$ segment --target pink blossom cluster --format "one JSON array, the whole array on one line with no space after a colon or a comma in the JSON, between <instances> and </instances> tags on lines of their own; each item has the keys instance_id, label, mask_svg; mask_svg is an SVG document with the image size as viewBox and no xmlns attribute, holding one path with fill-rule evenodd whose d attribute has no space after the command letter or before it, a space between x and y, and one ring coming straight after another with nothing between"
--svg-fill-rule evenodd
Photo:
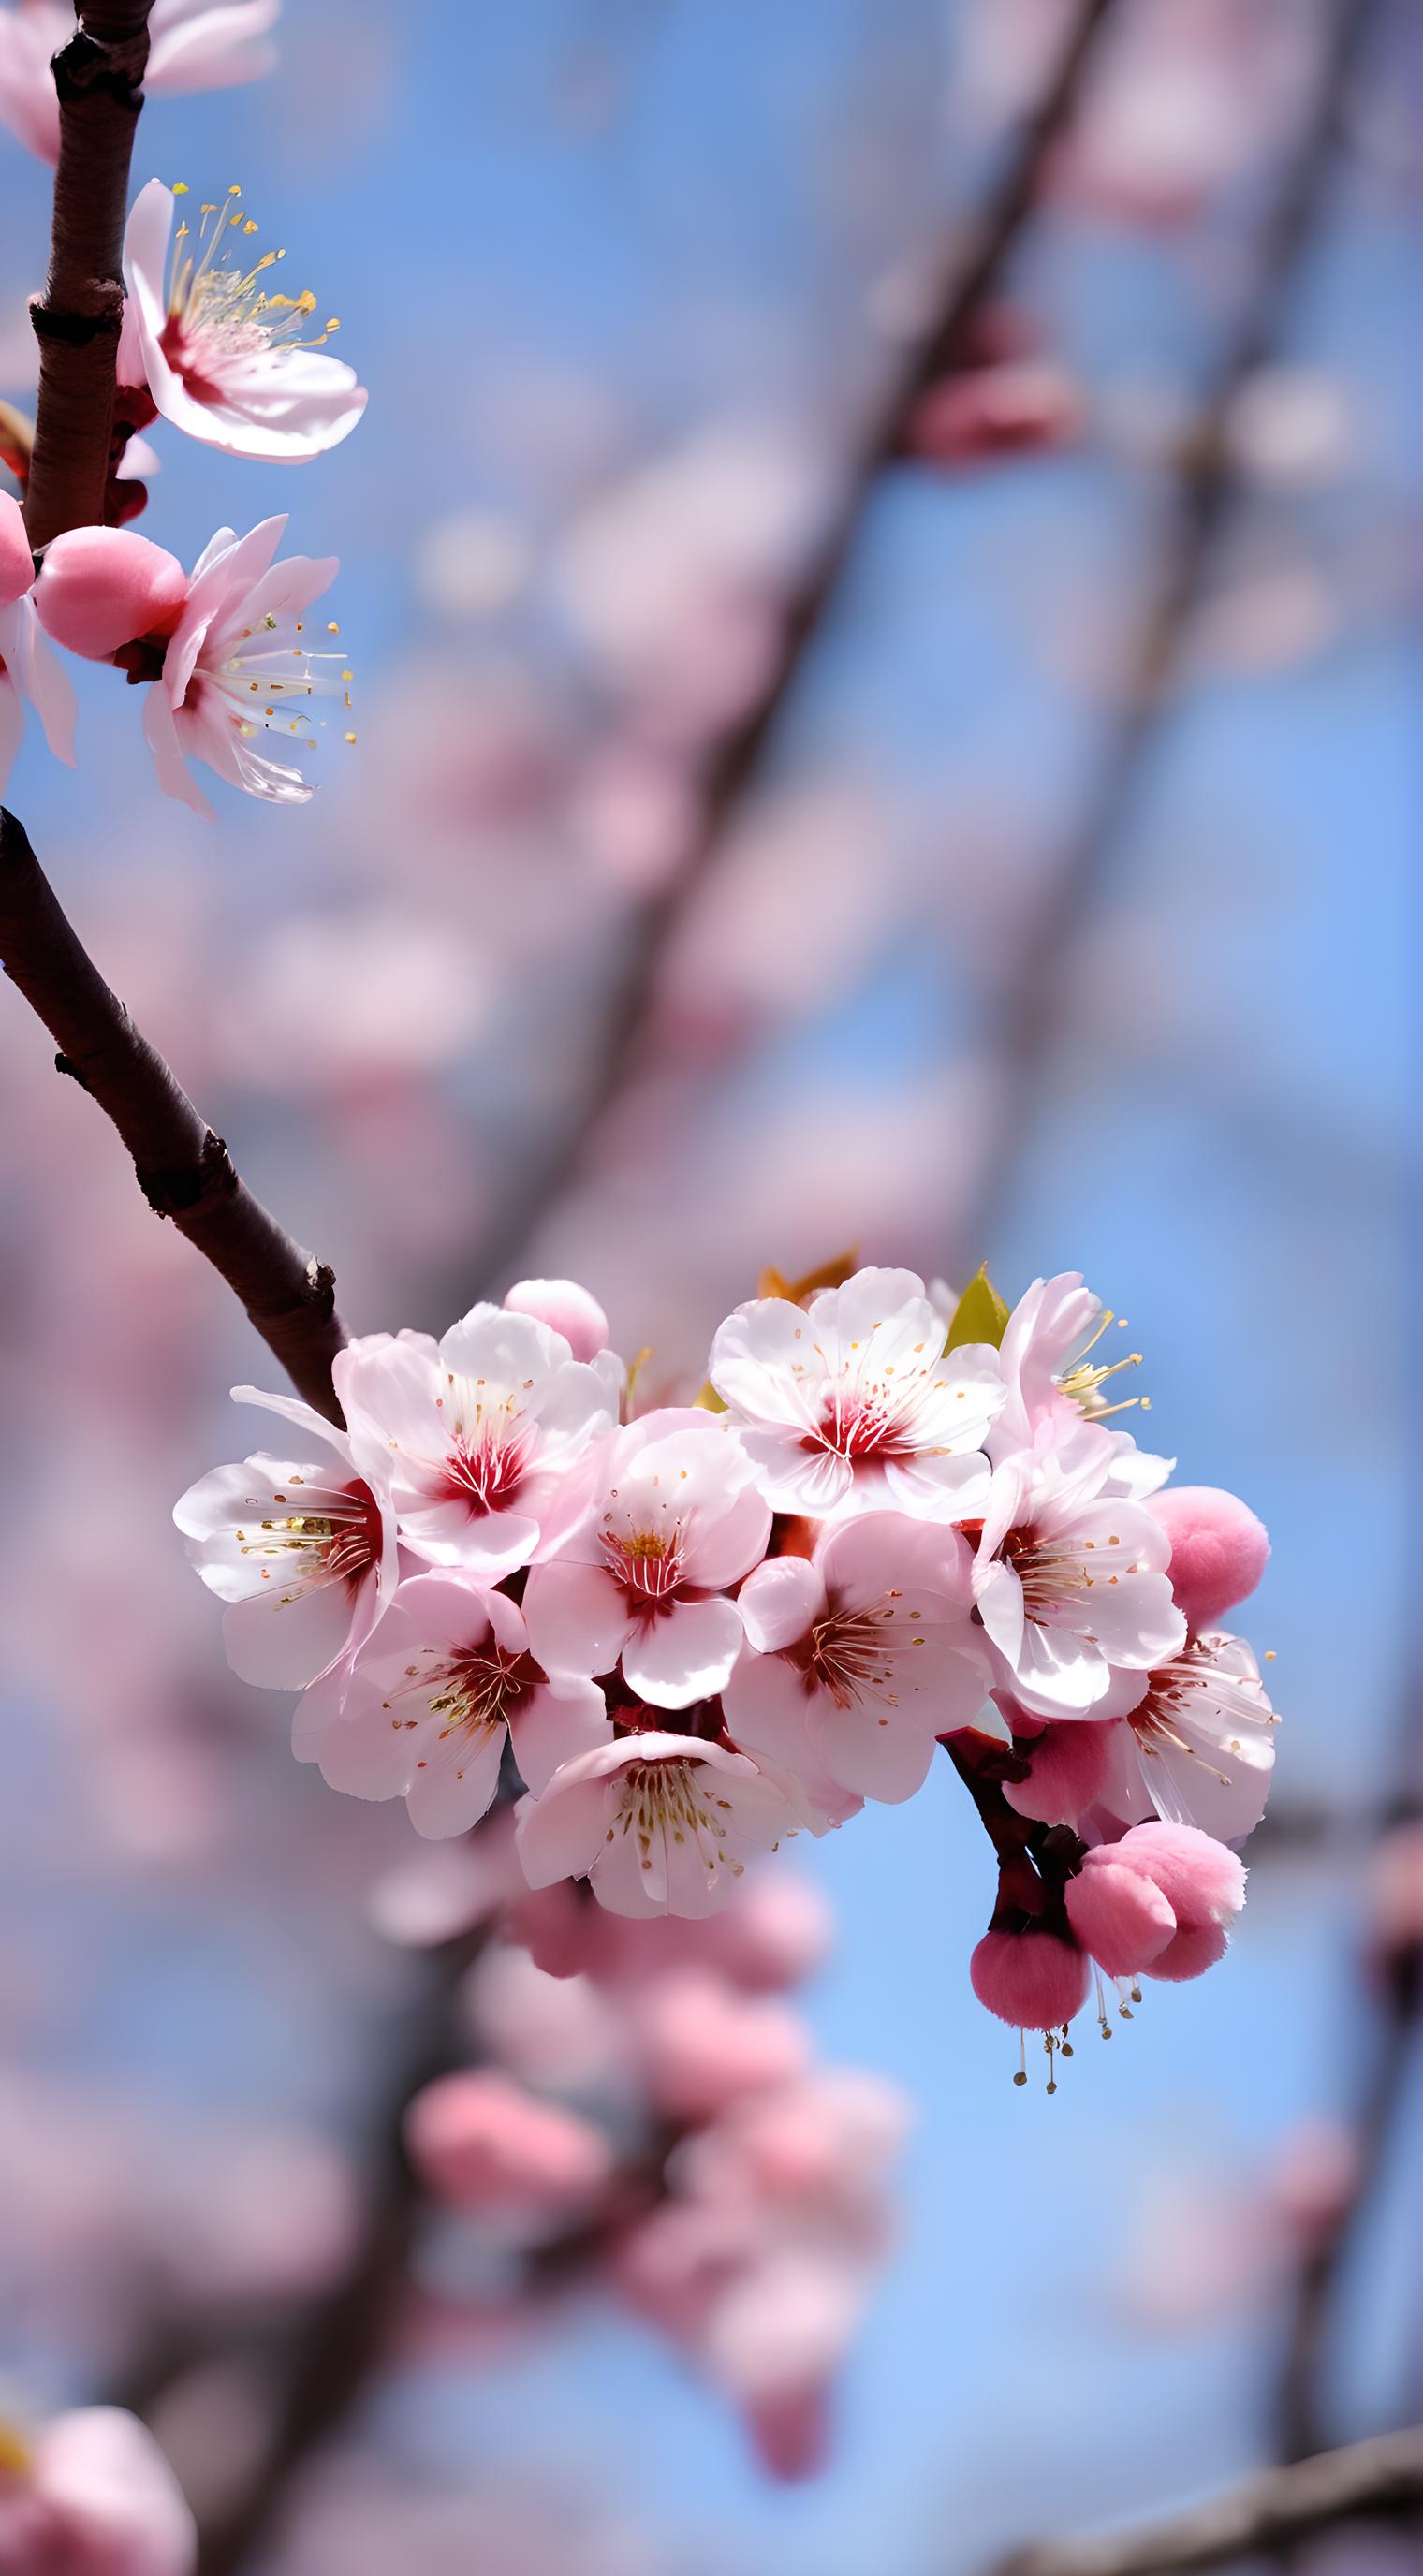
<instances>
[{"instance_id":1,"label":"pink blossom cluster","mask_svg":"<svg viewBox=\"0 0 1423 2576\"><path fill-rule=\"evenodd\" d=\"M175 1511L199 1574L224 1603L229 1660L251 1682L300 1691L293 1748L335 1787L362 1799L404 1798L416 1831L436 1839L468 1832L517 1783L517 1854L530 1889L581 1880L612 1915L704 1917L723 1904L751 1862L801 1831L817 1836L920 1788L941 1743L968 1787L999 1859L999 1902L972 1964L975 1991L992 2012L1054 2040L1085 2002L1093 1964L1110 1979L1194 1977L1221 1955L1244 1892L1234 1845L1260 1818L1273 1759L1273 1716L1250 1650L1218 1622L1260 1575L1269 1546L1256 1518L1230 1495L1167 1485L1172 1466L1114 1423L1118 1362L1097 1357L1113 1319L1075 1273L1035 1283L1009 1315L982 1274L953 1309L907 1270L863 1269L830 1285L750 1299L718 1328L699 1400L637 1411L637 1378L607 1346L603 1312L572 1282L534 1280L471 1310L440 1339L409 1330L354 1340L335 1362L340 1430L293 1399L240 1389L299 1436L201 1478Z\"/></svg>"},{"instance_id":2,"label":"pink blossom cluster","mask_svg":"<svg viewBox=\"0 0 1423 2576\"><path fill-rule=\"evenodd\" d=\"M807 2475L824 2457L831 2387L893 2241L889 2187L909 2108L893 2085L866 2072L815 2064L810 2032L788 1998L822 1958L829 1924L815 1890L785 1871L752 1872L720 1913L703 1922L635 1922L603 1910L579 1881L525 1888L507 1810L498 1809L473 1837L466 1922L482 1918L490 1933L467 1982L466 2007L480 2062L430 2082L407 2112L406 2148L431 2197L517 2266L521 2321L566 2284L603 2283L739 2408L762 2459L779 2476ZM458 2331L458 2296L425 2317L426 2333ZM480 2310L465 2297L465 2329L479 2335Z\"/></svg>"},{"instance_id":3,"label":"pink blossom cluster","mask_svg":"<svg viewBox=\"0 0 1423 2576\"><path fill-rule=\"evenodd\" d=\"M228 455L298 464L331 449L355 428L368 399L353 370L328 351L338 318L311 329L318 302L311 290L282 291L284 248L254 246L261 229L236 186L187 215L188 186L151 180L137 196L125 234L125 296L106 513L112 524L66 529L32 561L18 503L0 494L0 789L19 745L22 697L36 706L51 750L73 762L74 692L43 638L120 670L144 692L144 730L161 788L205 817L212 812L188 765L198 760L238 789L281 805L307 801L313 789L289 753L317 748L314 701L336 701L348 743L351 675L330 620L315 650L308 639L310 611L337 573L336 559L275 558L286 515L265 519L244 536L219 528L190 569L126 524L143 509L157 459L139 434L158 418ZM178 1L154 17L156 63L180 39L186 86L262 68L252 43L276 15L276 0L210 9ZM6 76L43 36L48 50L35 56L55 107L48 61L64 11L40 5L0 12L0 116L6 113ZM283 742L284 760L256 747L267 736Z\"/></svg>"}]
</instances>

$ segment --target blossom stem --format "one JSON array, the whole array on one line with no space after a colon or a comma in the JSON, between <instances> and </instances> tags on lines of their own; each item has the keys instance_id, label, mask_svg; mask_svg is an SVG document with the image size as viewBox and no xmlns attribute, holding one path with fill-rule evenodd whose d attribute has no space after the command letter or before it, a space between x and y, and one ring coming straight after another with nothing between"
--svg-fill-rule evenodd
<instances>
[{"instance_id":1,"label":"blossom stem","mask_svg":"<svg viewBox=\"0 0 1423 2576\"><path fill-rule=\"evenodd\" d=\"M88 0L71 37L53 59L60 120L60 149L54 189L50 263L45 289L30 307L39 346L38 410L25 507L30 542L37 551L66 528L103 522L108 484L118 345L123 312L122 249L132 148L149 48L148 22L153 0Z\"/></svg>"},{"instance_id":2,"label":"blossom stem","mask_svg":"<svg viewBox=\"0 0 1423 2576\"><path fill-rule=\"evenodd\" d=\"M168 1217L223 1277L303 1398L331 1421L343 1419L332 1385L332 1362L347 1338L335 1307L333 1271L296 1244L240 1179L226 1150L99 972L68 921L17 818L0 808L0 962L58 1044L57 1068L75 1078L109 1117L133 1158L137 1180L155 1214Z\"/></svg>"}]
</instances>

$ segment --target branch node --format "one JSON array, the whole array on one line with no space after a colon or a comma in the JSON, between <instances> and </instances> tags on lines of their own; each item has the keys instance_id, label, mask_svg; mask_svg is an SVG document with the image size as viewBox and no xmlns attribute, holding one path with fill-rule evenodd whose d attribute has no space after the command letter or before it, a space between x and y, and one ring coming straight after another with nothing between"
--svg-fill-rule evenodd
<instances>
[{"instance_id":1,"label":"branch node","mask_svg":"<svg viewBox=\"0 0 1423 2576\"><path fill-rule=\"evenodd\" d=\"M207 1128L198 1161L166 1170L137 1168L136 1177L150 1208L161 1218L175 1216L193 1209L201 1200L230 1195L238 1188L238 1176L224 1140Z\"/></svg>"},{"instance_id":2,"label":"branch node","mask_svg":"<svg viewBox=\"0 0 1423 2576\"><path fill-rule=\"evenodd\" d=\"M121 332L123 300L122 291L102 281L95 281L95 295L109 298L106 308L90 313L52 307L36 296L29 303L31 325L38 339L80 347L106 336L117 342Z\"/></svg>"},{"instance_id":3,"label":"branch node","mask_svg":"<svg viewBox=\"0 0 1423 2576\"><path fill-rule=\"evenodd\" d=\"M107 42L94 36L81 18L75 32L51 59L51 70L61 107L101 93L137 117L142 105L142 83L149 53L146 15L143 25L130 36Z\"/></svg>"}]
</instances>

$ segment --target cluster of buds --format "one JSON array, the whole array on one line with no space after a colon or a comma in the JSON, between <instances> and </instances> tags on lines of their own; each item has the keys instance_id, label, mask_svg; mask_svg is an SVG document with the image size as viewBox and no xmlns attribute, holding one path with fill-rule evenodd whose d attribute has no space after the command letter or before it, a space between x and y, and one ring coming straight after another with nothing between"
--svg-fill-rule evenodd
<instances>
[{"instance_id":1,"label":"cluster of buds","mask_svg":"<svg viewBox=\"0 0 1423 2576\"><path fill-rule=\"evenodd\" d=\"M809 2028L788 1998L822 1959L828 1927L824 1903L788 1870L753 1872L711 1922L635 1923L602 1910L580 1883L524 1887L511 1817L502 1806L471 1837L467 1929L478 1918L485 1934L463 1996L479 2062L436 2079L414 2099L406 2118L406 2150L436 2209L455 2213L460 2237L426 2295L422 2326L443 2348L466 2327L482 2351L503 2318L525 2325L564 2291L597 2282L653 2329L740 2411L764 2464L781 2477L807 2475L824 2459L830 2389L893 2240L888 2185L909 2112L897 2089L870 2073L815 2064Z\"/></svg>"},{"instance_id":2,"label":"cluster of buds","mask_svg":"<svg viewBox=\"0 0 1423 2576\"><path fill-rule=\"evenodd\" d=\"M982 1273L956 1303L906 1270L836 1268L828 1282L770 1279L716 1331L701 1394L644 1412L594 1299L570 1282L529 1280L434 1338L409 1331L354 1340L335 1362L340 1431L294 1400L241 1389L301 1436L200 1479L175 1513L201 1577L225 1602L229 1660L250 1681L301 1691L293 1743L334 1788L368 1799L402 1798L422 1835L460 1835L517 1785L516 1849L529 1888L581 1880L613 1915L705 1917L724 1904L750 1863L801 1831L817 1836L920 1788L941 1743L967 1785L999 1859L999 1901L972 1968L979 1999L1053 2051L1087 1996L1091 1963L1117 1983L1196 1975L1220 1955L1244 1885L1233 1847L1260 1818L1273 1759L1273 1717L1249 1649L1218 1622L1259 1578L1269 1545L1246 1506L1210 1489L1168 1488L1171 1467L1119 1427L1114 1385L1136 1358L1100 1357L1113 1318L1073 1273L1033 1284L1010 1315Z\"/></svg>"}]
</instances>

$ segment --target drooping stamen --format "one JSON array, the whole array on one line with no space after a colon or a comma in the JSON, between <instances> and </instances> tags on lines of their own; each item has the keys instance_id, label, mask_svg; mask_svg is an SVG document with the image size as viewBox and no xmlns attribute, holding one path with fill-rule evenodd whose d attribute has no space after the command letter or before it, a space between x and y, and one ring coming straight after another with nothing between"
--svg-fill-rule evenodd
<instances>
[{"instance_id":1,"label":"drooping stamen","mask_svg":"<svg viewBox=\"0 0 1423 2576\"><path fill-rule=\"evenodd\" d=\"M708 1786L699 1785L706 1766L682 1759L631 1765L624 1776L618 1808L604 1838L608 1844L631 1835L636 1841L641 1871L653 1871L652 1846L658 1836L680 1846L691 1842L710 1878L720 1868L740 1877L745 1866L722 1850L728 1828L721 1818L731 1816L731 1803Z\"/></svg>"}]
</instances>

